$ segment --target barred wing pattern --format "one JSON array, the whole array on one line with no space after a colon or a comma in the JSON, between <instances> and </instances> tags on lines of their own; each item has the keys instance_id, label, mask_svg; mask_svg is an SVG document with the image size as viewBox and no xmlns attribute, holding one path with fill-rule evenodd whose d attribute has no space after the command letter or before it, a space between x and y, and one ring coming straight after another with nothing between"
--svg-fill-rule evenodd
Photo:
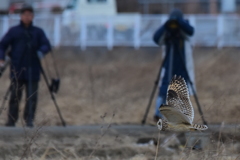
<instances>
[{"instance_id":1,"label":"barred wing pattern","mask_svg":"<svg viewBox=\"0 0 240 160\"><path fill-rule=\"evenodd\" d=\"M192 124L194 117L194 110L191 103L189 96L189 94L185 80L180 76L178 78L175 74L168 87L167 98L167 105L176 108L181 112L188 117L191 124Z\"/></svg>"}]
</instances>

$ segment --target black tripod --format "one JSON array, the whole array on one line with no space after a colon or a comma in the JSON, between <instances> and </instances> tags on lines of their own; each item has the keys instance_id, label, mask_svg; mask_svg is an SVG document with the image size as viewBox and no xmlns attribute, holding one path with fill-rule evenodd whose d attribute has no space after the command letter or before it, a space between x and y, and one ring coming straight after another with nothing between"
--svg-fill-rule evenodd
<instances>
[{"instance_id":1,"label":"black tripod","mask_svg":"<svg viewBox=\"0 0 240 160\"><path fill-rule=\"evenodd\" d=\"M41 63L40 59L37 57L38 62L40 67L41 72L43 76L49 92L56 108L63 126L66 126L66 124L63 118L55 97L54 94L55 91L55 94L58 90L60 81L59 79L57 85L56 84L52 85L49 84L48 79L42 66ZM25 35L26 35L28 41L27 44L28 53L27 51L28 69L28 82L29 80L28 87L28 92L31 93L32 91L31 85L32 81L32 77L31 60L32 55L31 52L31 37L30 32L29 34L27 30ZM8 98L8 96L11 92L11 84L6 93L3 100L2 104L0 108L0 113L1 115L3 108L4 110L5 103ZM29 115L27 121L32 119L33 115L32 114L32 100L30 97L28 105L29 104L30 105L29 108ZM23 60L23 56L22 55L21 61ZM36 55L38 54L34 55L32 56L38 56ZM52 51L51 54L53 54ZM55 68L56 70L56 65ZM58 76L58 71L57 74Z\"/></svg>"},{"instance_id":2,"label":"black tripod","mask_svg":"<svg viewBox=\"0 0 240 160\"><path fill-rule=\"evenodd\" d=\"M0 79L2 75L10 63L10 61L9 57L7 57L4 64L0 69Z\"/></svg>"},{"instance_id":3,"label":"black tripod","mask_svg":"<svg viewBox=\"0 0 240 160\"><path fill-rule=\"evenodd\" d=\"M153 89L151 93L147 107L143 118L141 123L144 125L146 121L147 116L149 112L152 102L153 99L159 83L161 72L164 64L165 64L166 59L165 57L160 67L158 72L157 77L154 83Z\"/></svg>"},{"instance_id":4,"label":"black tripod","mask_svg":"<svg viewBox=\"0 0 240 160\"><path fill-rule=\"evenodd\" d=\"M184 59L180 51L181 58L180 59L184 68L184 72L185 72L187 77L187 81L188 81L193 92L194 98L196 102L198 109L199 112L203 122L203 124L207 125L207 123L205 119L204 118L200 103L199 102L198 97L192 82L191 80L185 64L184 61ZM166 58L166 56L162 63L160 68L156 79L154 85L148 104L146 108L146 110L142 121L142 125L144 125L146 121L147 116L149 112L152 102L153 99L157 88L159 83L161 73L164 63L165 65ZM171 45L174 43L170 41L170 63L169 67L170 73L169 71L168 77L169 81L170 81L172 74L173 55L173 47L175 47Z\"/></svg>"},{"instance_id":5,"label":"black tripod","mask_svg":"<svg viewBox=\"0 0 240 160\"><path fill-rule=\"evenodd\" d=\"M6 58L5 63L0 69L0 79L6 69L9 65L10 63L10 59L8 58ZM2 104L0 108L0 116L3 110L4 110L4 106L10 91L10 86L7 90L6 95L5 93L4 98Z\"/></svg>"},{"instance_id":6,"label":"black tripod","mask_svg":"<svg viewBox=\"0 0 240 160\"><path fill-rule=\"evenodd\" d=\"M53 101L56 108L62 124L65 128L66 124L63 118L60 110L55 97L53 93L53 90L52 90L47 78L47 77L43 68L41 64L41 62L39 58L38 61L39 59L39 63L41 71L41 72L43 76L49 92L51 96L52 101Z\"/></svg>"}]
</instances>

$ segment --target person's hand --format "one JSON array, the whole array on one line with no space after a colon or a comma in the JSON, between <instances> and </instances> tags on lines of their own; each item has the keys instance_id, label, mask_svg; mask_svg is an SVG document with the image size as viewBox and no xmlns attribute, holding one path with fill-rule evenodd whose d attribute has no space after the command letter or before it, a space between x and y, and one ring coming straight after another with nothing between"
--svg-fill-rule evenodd
<instances>
[{"instance_id":1,"label":"person's hand","mask_svg":"<svg viewBox=\"0 0 240 160\"><path fill-rule=\"evenodd\" d=\"M5 62L4 60L0 60L0 67L3 67Z\"/></svg>"}]
</instances>

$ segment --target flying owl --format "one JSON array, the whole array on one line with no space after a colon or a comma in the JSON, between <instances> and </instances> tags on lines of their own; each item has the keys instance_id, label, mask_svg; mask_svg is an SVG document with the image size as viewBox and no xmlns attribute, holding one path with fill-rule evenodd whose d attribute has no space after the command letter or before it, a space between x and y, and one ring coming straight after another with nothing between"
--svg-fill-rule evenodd
<instances>
[{"instance_id":1,"label":"flying owl","mask_svg":"<svg viewBox=\"0 0 240 160\"><path fill-rule=\"evenodd\" d=\"M163 119L159 119L158 124L157 122L158 129L163 131L167 130L176 131L186 131L205 130L209 128L205 125L195 124L192 123L194 118L194 110L190 100L188 91L186 83L184 79L180 76L178 77L175 75L172 79L168 87L166 103L166 105L162 104L159 109L162 114L163 114L165 118Z\"/></svg>"}]
</instances>

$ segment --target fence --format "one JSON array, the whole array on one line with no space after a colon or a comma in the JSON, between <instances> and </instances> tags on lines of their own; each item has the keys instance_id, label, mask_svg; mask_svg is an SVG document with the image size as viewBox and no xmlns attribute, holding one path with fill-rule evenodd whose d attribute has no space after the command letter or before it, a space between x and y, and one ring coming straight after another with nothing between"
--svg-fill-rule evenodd
<instances>
[{"instance_id":1,"label":"fence","mask_svg":"<svg viewBox=\"0 0 240 160\"><path fill-rule=\"evenodd\" d=\"M102 46L111 49L115 46L132 46L136 49L143 46L156 46L152 40L152 35L159 27L162 24L167 20L168 16L166 15L155 15L123 14L122 15L103 17L104 16L78 17L57 15L45 16L36 16L34 22L35 25L43 28L47 36L50 40L53 46L80 46L83 50L90 46ZM228 46L238 46L240 43L240 17L233 15L219 15L215 16L205 15L186 15L186 17L195 28L195 34L191 39L194 45L201 46L215 46L219 47ZM19 23L19 16L2 16L0 19L0 35L1 37L6 33L10 26L13 26Z\"/></svg>"}]
</instances>

